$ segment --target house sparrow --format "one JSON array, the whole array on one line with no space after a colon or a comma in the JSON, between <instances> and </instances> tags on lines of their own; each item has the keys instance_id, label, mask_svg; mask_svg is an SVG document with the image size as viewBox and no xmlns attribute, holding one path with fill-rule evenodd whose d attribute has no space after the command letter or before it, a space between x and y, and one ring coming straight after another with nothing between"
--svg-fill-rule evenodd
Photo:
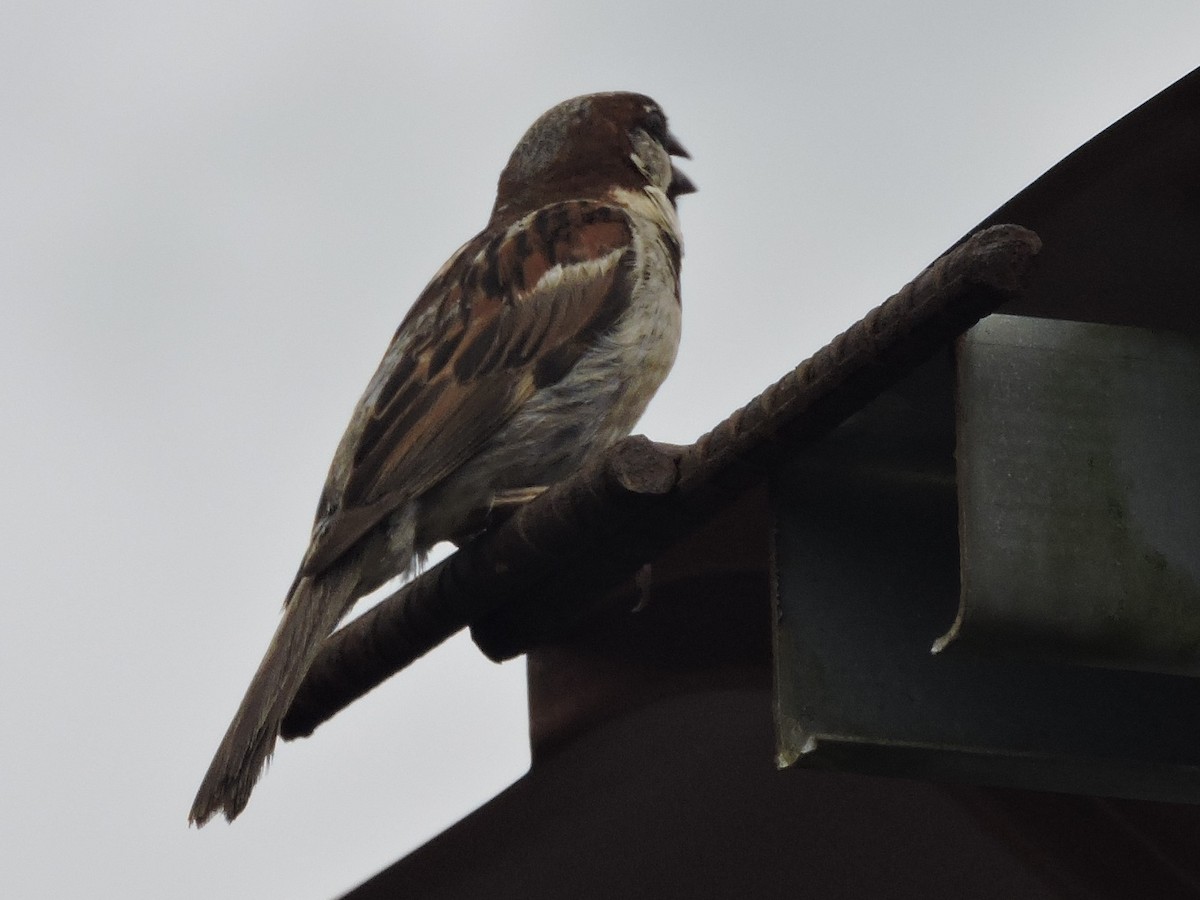
<instances>
[{"instance_id":1,"label":"house sparrow","mask_svg":"<svg viewBox=\"0 0 1200 900\"><path fill-rule=\"evenodd\" d=\"M282 720L321 643L357 599L411 568L436 542L468 538L495 508L526 501L579 468L631 431L674 361L680 333L679 275L682 247L675 200L696 188L672 163L671 156L689 156L669 130L664 112L651 98L631 93L601 93L570 99L544 113L521 138L499 179L496 200L487 226L440 269L402 321L337 448L318 507L310 544L286 598L281 622L198 791L188 819L199 826L220 810L230 821L241 812L276 741Z\"/></svg>"}]
</instances>

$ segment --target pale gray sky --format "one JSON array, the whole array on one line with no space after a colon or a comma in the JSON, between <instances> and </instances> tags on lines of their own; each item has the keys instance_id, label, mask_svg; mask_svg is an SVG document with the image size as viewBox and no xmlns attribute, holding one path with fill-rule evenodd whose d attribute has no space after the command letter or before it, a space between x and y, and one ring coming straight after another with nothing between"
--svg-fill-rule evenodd
<instances>
[{"instance_id":1,"label":"pale gray sky","mask_svg":"<svg viewBox=\"0 0 1200 900\"><path fill-rule=\"evenodd\" d=\"M242 819L190 831L184 821L195 788L274 627L280 602L303 550L330 455L396 324L434 270L485 222L499 168L532 118L560 99L594 90L633 89L657 98L695 159L684 167L702 190L683 199L685 336L677 367L639 429L660 440L688 442L894 291L968 229L1072 149L1200 63L1200 6L1195 0L938 2L494 4L251 2L38 2L0 6L0 463L7 514L0 523L7 620L0 641L0 896L27 898L326 898L350 888L500 791L527 766L522 662L493 666L460 637L300 743L283 745Z\"/></svg>"}]
</instances>

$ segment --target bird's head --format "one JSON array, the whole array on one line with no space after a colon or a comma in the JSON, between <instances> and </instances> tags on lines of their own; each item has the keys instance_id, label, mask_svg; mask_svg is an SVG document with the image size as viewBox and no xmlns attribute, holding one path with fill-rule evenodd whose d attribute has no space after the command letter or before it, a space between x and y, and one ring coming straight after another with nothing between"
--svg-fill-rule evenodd
<instances>
[{"instance_id":1,"label":"bird's head","mask_svg":"<svg viewBox=\"0 0 1200 900\"><path fill-rule=\"evenodd\" d=\"M538 118L519 141L500 177L492 219L514 217L551 202L570 199L603 199L614 187L635 190L658 188L674 203L678 196L697 190L689 178L674 166L671 156L691 157L668 128L666 115L655 101L638 93L614 92L585 95L559 103Z\"/></svg>"}]
</instances>

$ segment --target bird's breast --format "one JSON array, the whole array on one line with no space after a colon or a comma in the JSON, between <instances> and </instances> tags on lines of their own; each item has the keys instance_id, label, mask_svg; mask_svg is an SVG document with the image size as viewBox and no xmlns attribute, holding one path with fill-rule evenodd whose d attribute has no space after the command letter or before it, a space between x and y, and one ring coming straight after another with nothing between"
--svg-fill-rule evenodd
<instances>
[{"instance_id":1,"label":"bird's breast","mask_svg":"<svg viewBox=\"0 0 1200 900\"><path fill-rule=\"evenodd\" d=\"M672 367L680 342L682 314L678 290L678 277L671 249L658 229L647 225L637 229L638 251L631 280L634 285L628 310L567 378L595 384L596 413L603 422L602 433L595 437L604 448L630 432Z\"/></svg>"}]
</instances>

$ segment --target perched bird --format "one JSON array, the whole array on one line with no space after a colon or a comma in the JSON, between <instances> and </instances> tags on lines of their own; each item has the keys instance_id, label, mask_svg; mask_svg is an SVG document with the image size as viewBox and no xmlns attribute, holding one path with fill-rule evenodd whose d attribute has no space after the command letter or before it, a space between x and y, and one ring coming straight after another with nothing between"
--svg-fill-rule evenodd
<instances>
[{"instance_id":1,"label":"perched bird","mask_svg":"<svg viewBox=\"0 0 1200 900\"><path fill-rule=\"evenodd\" d=\"M689 156L669 130L663 110L646 95L603 92L567 100L544 113L520 139L499 179L496 200L487 227L446 261L404 318L358 405L335 453L317 511L311 541L285 601L281 622L198 791L188 819L199 826L220 810L230 821L241 812L277 740L280 724L321 644L357 599L410 569L438 541L463 539L478 531L491 511L531 499L629 433L674 362L680 333L680 265L682 246L675 200L696 188L672 163L671 156Z\"/></svg>"}]
</instances>

